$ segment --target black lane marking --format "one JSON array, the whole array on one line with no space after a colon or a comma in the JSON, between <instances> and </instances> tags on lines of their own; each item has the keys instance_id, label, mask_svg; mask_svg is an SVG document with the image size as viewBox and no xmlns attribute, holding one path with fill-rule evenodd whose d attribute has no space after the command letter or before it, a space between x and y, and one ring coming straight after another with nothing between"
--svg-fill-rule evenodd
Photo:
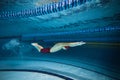
<instances>
[{"instance_id":1,"label":"black lane marking","mask_svg":"<svg viewBox=\"0 0 120 80\"><path fill-rule=\"evenodd\" d=\"M65 76L53 73L44 71L39 70L35 70L23 69L0 69L0 71L6 71L4 72L11 71L18 72L16 71L23 72L28 72L41 73L50 75L54 76L67 80L75 80L70 78L69 78Z\"/></svg>"}]
</instances>

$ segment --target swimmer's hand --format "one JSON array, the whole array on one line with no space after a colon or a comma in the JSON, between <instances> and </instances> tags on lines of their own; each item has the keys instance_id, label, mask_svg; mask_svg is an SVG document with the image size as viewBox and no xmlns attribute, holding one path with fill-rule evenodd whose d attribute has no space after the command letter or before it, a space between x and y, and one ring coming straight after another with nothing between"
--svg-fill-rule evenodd
<instances>
[{"instance_id":1,"label":"swimmer's hand","mask_svg":"<svg viewBox=\"0 0 120 80\"><path fill-rule=\"evenodd\" d=\"M82 41L77 43L79 44L77 45L83 45L87 43Z\"/></svg>"},{"instance_id":2,"label":"swimmer's hand","mask_svg":"<svg viewBox=\"0 0 120 80\"><path fill-rule=\"evenodd\" d=\"M85 44L87 43L82 41L80 42L76 42L72 43L71 42L69 46L72 47L80 46Z\"/></svg>"}]
</instances>

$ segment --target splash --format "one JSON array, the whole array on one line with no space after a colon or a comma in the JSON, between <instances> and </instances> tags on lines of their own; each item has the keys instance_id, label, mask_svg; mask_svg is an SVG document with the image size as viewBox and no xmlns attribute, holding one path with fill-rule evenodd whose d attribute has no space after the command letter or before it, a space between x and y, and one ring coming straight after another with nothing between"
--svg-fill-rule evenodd
<instances>
[{"instance_id":1,"label":"splash","mask_svg":"<svg viewBox=\"0 0 120 80\"><path fill-rule=\"evenodd\" d=\"M8 50L12 50L14 48L19 46L20 44L19 40L15 39L13 39L3 45L3 49Z\"/></svg>"},{"instance_id":2,"label":"splash","mask_svg":"<svg viewBox=\"0 0 120 80\"><path fill-rule=\"evenodd\" d=\"M18 39L13 39L8 41L7 43L4 44L4 45L2 46L3 50L5 50L6 52L8 52L8 55L14 56L13 57L17 58L17 59L24 59L24 57L26 57L26 54L29 55L28 53L30 53L32 49L31 49L31 45L29 45L29 43L24 43L24 42L19 41ZM10 54L9 53L10 53Z\"/></svg>"}]
</instances>

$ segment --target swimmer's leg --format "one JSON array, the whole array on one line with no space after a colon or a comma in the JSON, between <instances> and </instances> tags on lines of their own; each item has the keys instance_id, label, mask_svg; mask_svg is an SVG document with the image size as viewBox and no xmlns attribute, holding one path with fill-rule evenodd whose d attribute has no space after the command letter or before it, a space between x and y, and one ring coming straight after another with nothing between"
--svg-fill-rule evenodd
<instances>
[{"instance_id":1,"label":"swimmer's leg","mask_svg":"<svg viewBox=\"0 0 120 80\"><path fill-rule=\"evenodd\" d=\"M43 49L43 47L37 43L31 43L31 45L35 47L40 53L41 49Z\"/></svg>"}]
</instances>

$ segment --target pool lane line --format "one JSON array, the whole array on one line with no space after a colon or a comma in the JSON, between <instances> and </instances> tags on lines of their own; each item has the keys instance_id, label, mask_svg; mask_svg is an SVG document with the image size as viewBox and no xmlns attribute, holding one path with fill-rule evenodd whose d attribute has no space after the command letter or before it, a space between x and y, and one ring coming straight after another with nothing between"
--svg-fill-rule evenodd
<instances>
[{"instance_id":1,"label":"pool lane line","mask_svg":"<svg viewBox=\"0 0 120 80\"><path fill-rule=\"evenodd\" d=\"M105 42L86 42L86 44L93 45L108 45L113 46L111 45L116 46L120 46L120 43L115 43L107 42L109 43Z\"/></svg>"}]
</instances>

